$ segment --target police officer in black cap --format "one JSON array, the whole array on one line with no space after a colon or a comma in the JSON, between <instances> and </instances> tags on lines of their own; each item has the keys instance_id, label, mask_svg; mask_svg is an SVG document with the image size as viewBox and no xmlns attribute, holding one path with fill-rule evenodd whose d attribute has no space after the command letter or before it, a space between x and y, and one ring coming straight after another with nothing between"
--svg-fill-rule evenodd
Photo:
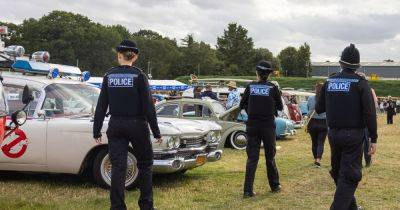
<instances>
[{"instance_id":1,"label":"police officer in black cap","mask_svg":"<svg viewBox=\"0 0 400 210\"><path fill-rule=\"evenodd\" d=\"M362 159L363 141L365 133L363 129L368 128L371 144L369 150L369 154L374 154L376 150L377 134L377 122L375 105L369 85L367 80L355 72L360 66L360 55L358 49L352 44L346 47L342 53L340 62L342 71L328 78L324 85L320 96L317 100L315 111L318 113L326 112L328 127L328 136L331 149L331 163L332 169L330 173L336 185L336 190L333 202L331 206L332 210L360 209L361 207L357 205L354 195L359 182L362 177Z\"/></svg>"},{"instance_id":2,"label":"police officer in black cap","mask_svg":"<svg viewBox=\"0 0 400 210\"><path fill-rule=\"evenodd\" d=\"M256 67L256 71L258 81L250 83L246 88L242 99L240 103L240 108L245 109L248 115L248 120L246 123L246 129L248 140L248 142L246 150L248 158L246 166L246 173L244 185L244 198L254 197L255 193L253 191L253 185L259 157L261 141L263 142L265 153L266 164L269 183L272 192L279 192L281 188L279 180L279 175L275 161L276 147L275 116L278 110L282 111L283 107L281 97L281 93L277 86L267 80L269 75L272 71L271 63L266 61L260 61Z\"/></svg>"},{"instance_id":3,"label":"police officer in black cap","mask_svg":"<svg viewBox=\"0 0 400 210\"><path fill-rule=\"evenodd\" d=\"M117 48L119 66L110 69L104 77L101 91L95 113L93 129L93 135L97 143L101 143L101 130L106 113L108 108L111 116L108 124L108 128L107 132L109 152L112 166L111 187L110 193L111 205L111 209L127 209L124 200L125 181L127 166L127 155L129 142L132 145L133 153L137 159L137 164L139 171L138 180L139 178L140 197L138 203L141 209L153 209L152 186L152 176L153 154L148 123L154 136L160 144L162 141L157 122L155 109L154 107L147 77L141 70L132 64L137 60L139 51L135 43L129 40L124 40Z\"/></svg>"}]
</instances>

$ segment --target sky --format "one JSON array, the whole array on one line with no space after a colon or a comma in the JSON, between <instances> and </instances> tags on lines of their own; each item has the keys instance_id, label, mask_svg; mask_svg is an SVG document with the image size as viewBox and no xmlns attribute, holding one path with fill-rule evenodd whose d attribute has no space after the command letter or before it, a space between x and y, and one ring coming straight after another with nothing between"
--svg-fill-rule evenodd
<instances>
[{"instance_id":1,"label":"sky","mask_svg":"<svg viewBox=\"0 0 400 210\"><path fill-rule=\"evenodd\" d=\"M288 45L297 47L305 42L310 43L313 61L337 61L343 48L353 42L360 51L362 61L381 61L385 59L400 61L400 0L250 0L91 0L42 0L38 1L24 0L0 0L0 21L19 23L28 18L38 18L54 10L62 10L82 14L97 22L108 25L117 24L125 25L132 33L141 29L148 29L156 31L165 36L179 40L183 38L188 34L193 34L196 40L201 40L215 47L217 38L221 36L229 23L235 22L244 26L249 32L249 36L253 38L256 47L269 48L275 55Z\"/></svg>"}]
</instances>

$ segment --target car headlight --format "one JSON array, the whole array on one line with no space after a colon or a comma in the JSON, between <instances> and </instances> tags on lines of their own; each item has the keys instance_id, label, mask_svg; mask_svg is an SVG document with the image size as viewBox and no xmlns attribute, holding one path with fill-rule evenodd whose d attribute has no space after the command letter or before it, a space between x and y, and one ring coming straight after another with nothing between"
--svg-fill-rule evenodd
<instances>
[{"instance_id":1,"label":"car headlight","mask_svg":"<svg viewBox=\"0 0 400 210\"><path fill-rule=\"evenodd\" d=\"M180 144L180 138L177 136L165 136L167 137L163 137L166 142L166 145L168 149L174 149L179 148Z\"/></svg>"},{"instance_id":2,"label":"car headlight","mask_svg":"<svg viewBox=\"0 0 400 210\"><path fill-rule=\"evenodd\" d=\"M207 136L207 142L212 143L214 143L220 140L221 139L221 135L220 131L210 131Z\"/></svg>"}]
</instances>

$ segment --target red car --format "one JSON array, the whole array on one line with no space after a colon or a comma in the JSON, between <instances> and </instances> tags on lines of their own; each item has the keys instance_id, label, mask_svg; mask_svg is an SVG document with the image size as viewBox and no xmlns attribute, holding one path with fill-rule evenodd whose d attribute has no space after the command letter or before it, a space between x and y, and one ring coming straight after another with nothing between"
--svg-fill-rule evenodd
<instances>
[{"instance_id":1,"label":"red car","mask_svg":"<svg viewBox=\"0 0 400 210\"><path fill-rule=\"evenodd\" d=\"M297 127L298 128L303 126L303 118L301 110L297 102L295 95L293 95L287 92L283 91L282 94L283 97L288 108L290 116L290 119L294 121L295 123L295 127Z\"/></svg>"}]
</instances>

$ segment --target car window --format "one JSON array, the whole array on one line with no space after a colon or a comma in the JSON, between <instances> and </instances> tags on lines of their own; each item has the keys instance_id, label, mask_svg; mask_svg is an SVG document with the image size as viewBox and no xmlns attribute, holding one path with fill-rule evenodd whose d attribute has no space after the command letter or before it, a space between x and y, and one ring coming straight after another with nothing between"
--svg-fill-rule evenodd
<instances>
[{"instance_id":1,"label":"car window","mask_svg":"<svg viewBox=\"0 0 400 210\"><path fill-rule=\"evenodd\" d=\"M6 116L8 114L8 110L5 98L3 85L0 82L0 116Z\"/></svg>"},{"instance_id":2,"label":"car window","mask_svg":"<svg viewBox=\"0 0 400 210\"><path fill-rule=\"evenodd\" d=\"M10 115L16 111L21 110L22 110L25 105L25 104L22 103L22 97L24 86L8 85L4 85L4 90L9 110L7 115ZM26 113L27 112L28 116L32 117L34 113L39 99L41 95L41 92L37 90L33 89L32 88L32 93L34 98L25 109Z\"/></svg>"},{"instance_id":3,"label":"car window","mask_svg":"<svg viewBox=\"0 0 400 210\"><path fill-rule=\"evenodd\" d=\"M194 117L200 117L207 118L211 117L212 111L206 106L198 104L186 104L183 106L182 115L184 117L189 117L187 118Z\"/></svg>"},{"instance_id":4,"label":"car window","mask_svg":"<svg viewBox=\"0 0 400 210\"><path fill-rule=\"evenodd\" d=\"M42 110L45 110L46 116L53 117L78 116L93 115L96 106L100 91L100 89L94 86L82 84L51 84L45 88L46 96L42 106Z\"/></svg>"},{"instance_id":5,"label":"car window","mask_svg":"<svg viewBox=\"0 0 400 210\"><path fill-rule=\"evenodd\" d=\"M178 117L179 113L179 105L177 104L168 104L164 105L158 106L156 111L157 115L157 116L161 116Z\"/></svg>"}]
</instances>

